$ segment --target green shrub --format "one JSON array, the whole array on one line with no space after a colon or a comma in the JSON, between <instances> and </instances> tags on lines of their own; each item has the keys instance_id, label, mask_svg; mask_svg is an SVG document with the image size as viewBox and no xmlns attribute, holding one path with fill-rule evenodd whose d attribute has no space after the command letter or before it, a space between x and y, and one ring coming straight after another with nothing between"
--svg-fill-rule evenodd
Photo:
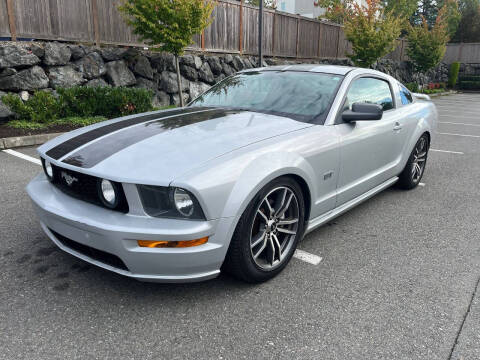
<instances>
[{"instance_id":1,"label":"green shrub","mask_svg":"<svg viewBox=\"0 0 480 360\"><path fill-rule=\"evenodd\" d=\"M60 114L60 107L58 101L51 93L44 91L37 91L28 100L24 102L15 94L9 94L3 97L2 100L11 110L17 114L20 120L26 120L40 123L44 123L56 119Z\"/></svg>"},{"instance_id":2,"label":"green shrub","mask_svg":"<svg viewBox=\"0 0 480 360\"><path fill-rule=\"evenodd\" d=\"M459 85L460 89L467 90L480 90L480 81L461 81Z\"/></svg>"},{"instance_id":3,"label":"green shrub","mask_svg":"<svg viewBox=\"0 0 480 360\"><path fill-rule=\"evenodd\" d=\"M466 76L460 76L459 78L459 82L466 81L480 81L480 75L468 75Z\"/></svg>"},{"instance_id":4,"label":"green shrub","mask_svg":"<svg viewBox=\"0 0 480 360\"><path fill-rule=\"evenodd\" d=\"M419 92L419 87L418 83L414 82L410 82L412 83L408 83L405 85L410 92L417 93Z\"/></svg>"},{"instance_id":5,"label":"green shrub","mask_svg":"<svg viewBox=\"0 0 480 360\"><path fill-rule=\"evenodd\" d=\"M61 125L69 125L73 127L81 127L97 123L107 119L104 117L99 116L95 117L76 117L62 118L42 123L37 122L33 122L29 120L13 120L8 122L6 126L13 128L25 130L36 130L45 129L56 126Z\"/></svg>"},{"instance_id":6,"label":"green shrub","mask_svg":"<svg viewBox=\"0 0 480 360\"><path fill-rule=\"evenodd\" d=\"M59 100L64 111L64 115L68 117L75 116L85 117L96 116L102 116L110 118L149 111L153 109L151 102L153 92L149 90L136 88L115 87L74 87L70 88L57 90L60 96Z\"/></svg>"},{"instance_id":7,"label":"green shrub","mask_svg":"<svg viewBox=\"0 0 480 360\"><path fill-rule=\"evenodd\" d=\"M459 62L455 62L450 65L449 77L448 84L448 86L451 88L455 87L455 86L457 82L460 66L460 64Z\"/></svg>"},{"instance_id":8,"label":"green shrub","mask_svg":"<svg viewBox=\"0 0 480 360\"><path fill-rule=\"evenodd\" d=\"M7 123L7 126L12 128L24 130L37 130L44 129L48 128L48 124L42 123L33 122L29 120L12 120Z\"/></svg>"},{"instance_id":9,"label":"green shrub","mask_svg":"<svg viewBox=\"0 0 480 360\"><path fill-rule=\"evenodd\" d=\"M77 127L81 127L86 126L107 120L105 117L100 116L96 116L94 117L70 117L59 119L56 120L51 123L51 125L69 125Z\"/></svg>"}]
</instances>

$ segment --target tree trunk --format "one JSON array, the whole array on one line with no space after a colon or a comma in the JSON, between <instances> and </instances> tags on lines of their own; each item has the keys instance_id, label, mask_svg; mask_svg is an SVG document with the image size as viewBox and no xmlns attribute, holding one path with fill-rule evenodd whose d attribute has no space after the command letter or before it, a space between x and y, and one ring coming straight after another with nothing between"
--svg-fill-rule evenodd
<instances>
[{"instance_id":1,"label":"tree trunk","mask_svg":"<svg viewBox=\"0 0 480 360\"><path fill-rule=\"evenodd\" d=\"M175 55L176 67L177 78L178 88L178 93L180 100L180 106L183 107L184 107L184 102L183 97L181 80L179 64L179 60L178 55Z\"/></svg>"}]
</instances>

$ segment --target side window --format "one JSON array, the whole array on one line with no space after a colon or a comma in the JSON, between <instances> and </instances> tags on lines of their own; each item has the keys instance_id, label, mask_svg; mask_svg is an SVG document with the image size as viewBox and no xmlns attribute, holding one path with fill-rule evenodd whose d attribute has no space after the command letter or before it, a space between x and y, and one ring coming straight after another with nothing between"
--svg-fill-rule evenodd
<instances>
[{"instance_id":1,"label":"side window","mask_svg":"<svg viewBox=\"0 0 480 360\"><path fill-rule=\"evenodd\" d=\"M359 78L353 82L348 92L345 107L351 108L351 105L358 102L371 103L382 105L384 111L387 110L393 109L393 99L390 87L387 81L374 78Z\"/></svg>"},{"instance_id":2,"label":"side window","mask_svg":"<svg viewBox=\"0 0 480 360\"><path fill-rule=\"evenodd\" d=\"M406 87L401 84L399 84L400 91L400 95L401 99L403 105L407 105L413 102L413 98L410 92Z\"/></svg>"}]
</instances>

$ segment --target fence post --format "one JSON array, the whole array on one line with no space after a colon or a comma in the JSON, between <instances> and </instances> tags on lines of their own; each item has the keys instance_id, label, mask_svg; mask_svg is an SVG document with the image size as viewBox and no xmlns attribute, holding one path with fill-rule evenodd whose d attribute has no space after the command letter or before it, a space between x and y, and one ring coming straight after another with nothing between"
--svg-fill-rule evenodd
<instances>
[{"instance_id":1,"label":"fence post","mask_svg":"<svg viewBox=\"0 0 480 360\"><path fill-rule=\"evenodd\" d=\"M100 46L99 26L98 17L98 11L97 0L91 0L92 12L93 21L94 27L94 32L95 44L97 47Z\"/></svg>"},{"instance_id":2,"label":"fence post","mask_svg":"<svg viewBox=\"0 0 480 360\"><path fill-rule=\"evenodd\" d=\"M16 42L17 38L16 30L15 17L14 9L13 5L12 0L6 0L7 5L7 9L9 22L10 31L11 35L11 40Z\"/></svg>"},{"instance_id":3,"label":"fence post","mask_svg":"<svg viewBox=\"0 0 480 360\"><path fill-rule=\"evenodd\" d=\"M276 13L276 9L274 13L273 12L273 17L272 34L272 57L275 57L275 27Z\"/></svg>"},{"instance_id":4,"label":"fence post","mask_svg":"<svg viewBox=\"0 0 480 360\"><path fill-rule=\"evenodd\" d=\"M340 38L340 34L341 28L339 27L337 27L337 44L336 55L336 59L340 58L339 57Z\"/></svg>"},{"instance_id":5,"label":"fence post","mask_svg":"<svg viewBox=\"0 0 480 360\"><path fill-rule=\"evenodd\" d=\"M317 57L320 58L321 52L321 31L322 25L321 23L317 24L319 25L318 36L318 46Z\"/></svg>"},{"instance_id":6,"label":"fence post","mask_svg":"<svg viewBox=\"0 0 480 360\"><path fill-rule=\"evenodd\" d=\"M244 0L241 0L239 8L239 53L242 54L243 48L243 8Z\"/></svg>"},{"instance_id":7,"label":"fence post","mask_svg":"<svg viewBox=\"0 0 480 360\"><path fill-rule=\"evenodd\" d=\"M300 18L299 20L299 15L297 15L296 20L297 20L296 35L296 59L298 59L299 42L299 24Z\"/></svg>"}]
</instances>

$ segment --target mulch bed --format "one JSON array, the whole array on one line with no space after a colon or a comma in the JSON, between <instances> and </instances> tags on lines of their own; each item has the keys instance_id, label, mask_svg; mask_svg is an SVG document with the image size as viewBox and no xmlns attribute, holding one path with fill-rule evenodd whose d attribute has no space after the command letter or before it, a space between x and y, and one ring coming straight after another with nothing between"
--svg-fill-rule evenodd
<instances>
[{"instance_id":1,"label":"mulch bed","mask_svg":"<svg viewBox=\"0 0 480 360\"><path fill-rule=\"evenodd\" d=\"M0 126L0 138L23 136L33 135L40 134L54 133L67 132L75 129L79 127L68 125L60 125L49 127L45 129L33 130L28 130L12 128L7 126L4 124Z\"/></svg>"}]
</instances>

